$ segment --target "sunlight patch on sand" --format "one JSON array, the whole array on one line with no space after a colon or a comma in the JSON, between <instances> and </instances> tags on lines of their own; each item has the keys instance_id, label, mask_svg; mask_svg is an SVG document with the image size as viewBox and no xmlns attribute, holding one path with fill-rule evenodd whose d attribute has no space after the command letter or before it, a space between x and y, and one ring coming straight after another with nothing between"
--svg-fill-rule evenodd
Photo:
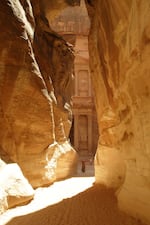
<instances>
[{"instance_id":1,"label":"sunlight patch on sand","mask_svg":"<svg viewBox=\"0 0 150 225\"><path fill-rule=\"evenodd\" d=\"M19 216L28 214L37 211L46 207L57 203L63 200L63 199L70 198L80 193L93 186L94 181L95 183L95 178L93 177L72 177L74 178L67 179L62 181L56 182L52 185L48 187L42 188L38 188L35 190L35 194L34 198L28 205L15 207L17 208L10 209L0 216L0 225L4 225L8 223L12 218Z\"/></svg>"}]
</instances>

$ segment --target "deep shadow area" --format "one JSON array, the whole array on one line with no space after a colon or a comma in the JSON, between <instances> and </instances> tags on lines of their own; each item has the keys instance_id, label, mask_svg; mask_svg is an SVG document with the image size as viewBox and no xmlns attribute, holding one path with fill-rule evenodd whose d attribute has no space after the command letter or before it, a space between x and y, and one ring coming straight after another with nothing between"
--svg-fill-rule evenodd
<instances>
[{"instance_id":1,"label":"deep shadow area","mask_svg":"<svg viewBox=\"0 0 150 225\"><path fill-rule=\"evenodd\" d=\"M117 200L113 193L113 191L105 189L105 188L98 185L94 185L94 186L79 194L71 198L65 199L61 202L43 209L34 213L19 217L13 219L6 225L138 225L142 223L134 219L119 211L117 204Z\"/></svg>"}]
</instances>

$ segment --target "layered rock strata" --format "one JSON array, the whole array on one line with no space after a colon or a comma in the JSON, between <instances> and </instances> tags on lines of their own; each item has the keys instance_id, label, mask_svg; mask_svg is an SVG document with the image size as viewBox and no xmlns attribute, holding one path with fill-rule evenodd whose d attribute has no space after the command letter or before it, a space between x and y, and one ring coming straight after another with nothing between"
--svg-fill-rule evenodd
<instances>
[{"instance_id":1,"label":"layered rock strata","mask_svg":"<svg viewBox=\"0 0 150 225\"><path fill-rule=\"evenodd\" d=\"M103 183L110 188L121 189L117 192L120 208L134 215L141 218L150 223L150 216L149 214L150 206L150 140L149 136L150 130L150 65L149 61L150 51L150 1L143 0L139 1L135 0L129 1L98 0L90 1L86 1L91 23L91 28L89 37L90 61L91 73L93 84L95 91L95 98L100 135L98 147L95 162L95 174L97 183Z\"/></svg>"}]
</instances>

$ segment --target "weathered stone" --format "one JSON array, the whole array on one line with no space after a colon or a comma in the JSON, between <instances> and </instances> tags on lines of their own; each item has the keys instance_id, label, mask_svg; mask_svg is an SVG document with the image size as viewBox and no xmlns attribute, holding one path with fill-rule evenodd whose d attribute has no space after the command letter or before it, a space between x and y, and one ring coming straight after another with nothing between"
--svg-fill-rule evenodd
<instances>
[{"instance_id":1,"label":"weathered stone","mask_svg":"<svg viewBox=\"0 0 150 225\"><path fill-rule=\"evenodd\" d=\"M7 197L5 192L1 187L0 190L0 214L4 213L8 208Z\"/></svg>"},{"instance_id":2,"label":"weathered stone","mask_svg":"<svg viewBox=\"0 0 150 225\"><path fill-rule=\"evenodd\" d=\"M0 23L1 27L0 44L0 142L1 151L0 156L5 159L5 163L15 162L19 164L24 174L34 187L50 184L57 179L61 179L71 175L75 166L76 154L68 142L68 136L71 123L71 113L69 105L70 101L72 77L71 78L73 59L72 48L58 35L52 31L44 14L50 19L61 9L79 1L49 1L49 6L47 1L33 0L0 0ZM91 29L89 38L90 60L92 82L95 90L95 99L100 136L95 163L96 182L118 190L117 194L120 207L128 212L149 222L150 196L150 141L149 137L150 129L149 121L150 109L149 99L150 93L150 65L149 61L150 51L150 15L149 11L150 2L145 0L118 1L108 0L98 0L92 1L86 0L91 22ZM2 211L7 207L5 185L1 190L0 198L3 202ZM13 200L8 198L9 207L19 203ZM11 166L3 163L1 167L1 171ZM17 196L11 188L8 196ZM17 172L15 172L14 181L16 178ZM8 174L5 178L10 179Z\"/></svg>"},{"instance_id":3,"label":"weathered stone","mask_svg":"<svg viewBox=\"0 0 150 225\"><path fill-rule=\"evenodd\" d=\"M48 18L52 19L60 13L60 9L61 10L68 6L75 6L80 5L80 0L50 0L52 1L46 0L42 0L40 3L42 7ZM35 2L33 3L36 3L36 0L31 0Z\"/></svg>"},{"instance_id":4,"label":"weathered stone","mask_svg":"<svg viewBox=\"0 0 150 225\"><path fill-rule=\"evenodd\" d=\"M95 153L97 146L98 130L97 128L96 113L94 105L93 91L91 83L89 64L88 43L88 35L89 31L90 23L84 0L81 0L80 6L76 7L70 7L66 8L54 19L49 21L52 28L66 39L68 42L73 44L74 48L75 59L74 64L74 87L72 90L74 89L74 93L72 93L72 107L71 107L73 114L73 123L71 128L70 137L71 142L79 155L89 155L93 157ZM56 83L55 90L61 91L58 83ZM61 59L56 55L59 60L58 65ZM67 88L66 92L71 93ZM63 96L63 94L60 95Z\"/></svg>"},{"instance_id":5,"label":"weathered stone","mask_svg":"<svg viewBox=\"0 0 150 225\"><path fill-rule=\"evenodd\" d=\"M150 216L149 212L150 206L150 141L149 137L150 129L150 106L149 102L150 84L150 65L149 61L150 51L150 14L149 12L150 2L144 0L138 1L134 0L130 1L97 0L93 1L87 1L87 6L91 20L91 27L89 39L90 59L91 75L95 92L97 115L100 133L100 136L95 163L96 183L104 182L106 186L120 188L120 192L118 192L118 197L120 208L146 221L150 221ZM126 166L126 173L121 169L124 163ZM117 181L117 175L121 182L111 182L111 180ZM122 164L121 162L119 158L122 158ZM111 160L113 154L115 155Z\"/></svg>"},{"instance_id":6,"label":"weathered stone","mask_svg":"<svg viewBox=\"0 0 150 225\"><path fill-rule=\"evenodd\" d=\"M98 150L96 154L95 161L95 172L96 182L106 186L107 188L111 188L115 190L116 191L124 182L126 169L125 165L124 160L121 156L120 152L114 148L100 145L99 147L98 145Z\"/></svg>"},{"instance_id":7,"label":"weathered stone","mask_svg":"<svg viewBox=\"0 0 150 225\"><path fill-rule=\"evenodd\" d=\"M62 178L69 177L69 170L71 175L75 166L76 156L75 152L68 142L68 137L71 124L71 118L69 106L72 87L72 77L74 56L71 47L58 35L52 31L44 14L44 9L40 1L17 0L7 1L0 1L1 10L0 15L0 20L2 34L0 38L0 125L1 129L0 134L0 138L1 156L5 156L10 161L18 163L24 174L32 185L36 187L49 184L55 181L56 177L55 164L53 169L49 165L57 150L56 145L65 150L59 155L55 161L59 160L60 169L65 168ZM66 156L66 162L64 166L61 160L61 155ZM72 161L67 159L71 157Z\"/></svg>"},{"instance_id":8,"label":"weathered stone","mask_svg":"<svg viewBox=\"0 0 150 225\"><path fill-rule=\"evenodd\" d=\"M34 191L31 186L28 182L27 179L25 179L19 167L16 163L11 163L13 164L7 164L3 166L0 170L0 197L1 203L0 212L2 213L8 208L21 204L25 203L32 199L34 194Z\"/></svg>"}]
</instances>

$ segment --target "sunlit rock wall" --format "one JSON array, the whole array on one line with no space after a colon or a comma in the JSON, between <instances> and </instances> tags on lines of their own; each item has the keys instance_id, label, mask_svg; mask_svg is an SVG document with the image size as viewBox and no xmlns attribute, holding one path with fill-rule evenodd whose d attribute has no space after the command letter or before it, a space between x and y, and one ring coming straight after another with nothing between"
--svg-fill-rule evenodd
<instances>
[{"instance_id":1,"label":"sunlit rock wall","mask_svg":"<svg viewBox=\"0 0 150 225\"><path fill-rule=\"evenodd\" d=\"M150 0L129 0L125 1L105 0L93 0L95 1L86 0L91 22L91 29L89 39L90 56L91 56L90 64L93 84L95 91L95 96L100 135L99 143L97 153L95 160L95 168L96 182L103 183L107 186L112 188L119 189L117 193L120 207L133 215L150 222L150 135L150 50Z\"/></svg>"},{"instance_id":2,"label":"sunlit rock wall","mask_svg":"<svg viewBox=\"0 0 150 225\"><path fill-rule=\"evenodd\" d=\"M32 187L27 180L23 175L22 172L19 167L16 163L11 163L7 164L0 160L0 214L2 213L9 208L16 206L16 205L28 203L33 197L34 195L34 191Z\"/></svg>"},{"instance_id":3,"label":"sunlit rock wall","mask_svg":"<svg viewBox=\"0 0 150 225\"><path fill-rule=\"evenodd\" d=\"M0 24L1 28L0 43L0 137L0 156L5 163L17 163L21 168L25 176L34 188L35 187L49 184L56 180L64 178L71 175L75 171L76 154L68 141L68 137L71 123L70 99L72 87L73 75L72 77L74 56L71 48L63 39L53 32L49 26L48 22L44 15L44 7L42 1L34 0L0 0ZM64 1L66 6L71 3Z\"/></svg>"}]
</instances>

